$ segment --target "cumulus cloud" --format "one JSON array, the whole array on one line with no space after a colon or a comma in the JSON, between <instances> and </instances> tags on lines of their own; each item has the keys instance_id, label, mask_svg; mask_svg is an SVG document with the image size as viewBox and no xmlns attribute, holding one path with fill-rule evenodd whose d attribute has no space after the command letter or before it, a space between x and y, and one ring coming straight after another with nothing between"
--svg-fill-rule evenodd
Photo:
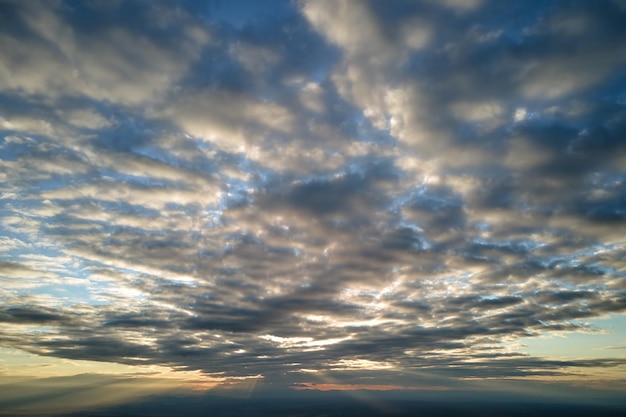
<instances>
[{"instance_id":1,"label":"cumulus cloud","mask_svg":"<svg viewBox=\"0 0 626 417\"><path fill-rule=\"evenodd\" d=\"M626 214L624 173L626 118L623 93L624 9L614 2L543 5L520 2L378 2L337 0L284 3L284 13L238 26L182 3L4 3L11 22L0 29L0 148L1 244L5 252L0 267L1 345L61 358L158 365L228 377L258 376L306 389L332 386L422 389L425 380L433 387L451 387L475 379L578 379L625 363L616 358L568 360L529 357L518 344L520 339L552 332L599 331L587 320L626 312L625 244L621 233Z\"/></svg>"},{"instance_id":2,"label":"cumulus cloud","mask_svg":"<svg viewBox=\"0 0 626 417\"><path fill-rule=\"evenodd\" d=\"M2 89L25 95L42 95L57 98L67 96L81 96L123 104L136 104L145 103L158 95L163 94L182 76L189 65L196 57L202 46L210 40L210 34L189 15L160 7L142 9L142 5L107 5L95 3L86 6L88 17L81 17L82 7L71 7L56 3L38 2L11 8L9 4L12 32L2 36L3 64L0 70L0 85ZM116 20L121 14L127 20L120 25ZM19 42L13 35L20 32Z\"/></svg>"}]
</instances>

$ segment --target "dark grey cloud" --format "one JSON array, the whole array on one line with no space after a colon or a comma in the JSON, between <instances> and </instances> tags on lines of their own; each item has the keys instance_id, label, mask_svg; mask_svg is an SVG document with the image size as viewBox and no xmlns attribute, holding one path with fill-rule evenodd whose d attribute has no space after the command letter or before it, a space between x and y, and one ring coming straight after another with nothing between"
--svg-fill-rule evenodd
<instances>
[{"instance_id":1,"label":"dark grey cloud","mask_svg":"<svg viewBox=\"0 0 626 417\"><path fill-rule=\"evenodd\" d=\"M65 318L53 311L43 311L36 309L29 308L11 307L3 310L0 314L0 320L4 322L13 323L40 324L53 323L63 321Z\"/></svg>"}]
</instances>

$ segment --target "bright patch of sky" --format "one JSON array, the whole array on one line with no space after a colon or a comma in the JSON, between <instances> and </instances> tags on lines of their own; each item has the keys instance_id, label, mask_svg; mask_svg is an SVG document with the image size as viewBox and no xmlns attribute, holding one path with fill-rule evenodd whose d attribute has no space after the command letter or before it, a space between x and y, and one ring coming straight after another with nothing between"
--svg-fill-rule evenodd
<instances>
[{"instance_id":1,"label":"bright patch of sky","mask_svg":"<svg viewBox=\"0 0 626 417\"><path fill-rule=\"evenodd\" d=\"M549 332L533 338L522 338L518 341L525 346L520 349L532 356L559 359L578 359L583 358L626 357L626 315L610 315L606 317L585 320L581 323L588 327L588 331L554 332Z\"/></svg>"}]
</instances>

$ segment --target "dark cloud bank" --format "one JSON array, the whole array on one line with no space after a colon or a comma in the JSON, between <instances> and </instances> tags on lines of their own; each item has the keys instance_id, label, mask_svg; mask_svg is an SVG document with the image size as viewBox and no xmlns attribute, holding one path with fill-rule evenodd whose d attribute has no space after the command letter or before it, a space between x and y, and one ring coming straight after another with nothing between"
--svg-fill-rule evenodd
<instances>
[{"instance_id":1,"label":"dark cloud bank","mask_svg":"<svg viewBox=\"0 0 626 417\"><path fill-rule=\"evenodd\" d=\"M61 358L169 366L223 377L262 376L264 384L280 386L312 382L460 387L472 380L576 377L587 370L623 368L625 357L558 360L528 356L511 347L521 338L562 331L597 331L585 320L626 312L626 95L626 4L622 1L328 1L274 2L275 11L252 18L214 2L1 2L0 11L1 246L0 345Z\"/></svg>"}]
</instances>

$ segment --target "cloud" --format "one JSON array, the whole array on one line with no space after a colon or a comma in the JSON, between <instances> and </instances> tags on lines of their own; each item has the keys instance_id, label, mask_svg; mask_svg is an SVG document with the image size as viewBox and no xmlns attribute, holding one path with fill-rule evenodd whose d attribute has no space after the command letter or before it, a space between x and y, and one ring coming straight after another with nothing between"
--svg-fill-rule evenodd
<instances>
[{"instance_id":1,"label":"cloud","mask_svg":"<svg viewBox=\"0 0 626 417\"><path fill-rule=\"evenodd\" d=\"M0 86L2 90L24 95L43 95L58 98L66 96L84 96L99 100L131 105L143 103L165 93L183 74L187 66L194 60L202 45L210 40L208 32L191 17L181 12L177 14L165 8L156 8L142 10L142 6L105 6L94 4L63 8L57 5L33 3L28 5L21 5L12 10L15 19L11 26L14 31L21 34L19 43L11 36L4 35L0 40L3 46L3 64L0 70ZM82 11L88 16L83 23L90 21L94 23L88 31L84 25L76 24ZM112 23L121 12L126 19L120 26Z\"/></svg>"},{"instance_id":2,"label":"cloud","mask_svg":"<svg viewBox=\"0 0 626 417\"><path fill-rule=\"evenodd\" d=\"M237 25L182 3L5 4L12 21L1 30L0 99L2 248L2 345L42 355L134 365L140 363L239 378L261 375L271 384L312 388L311 375L327 378L316 387L405 387L451 387L475 379L569 378L577 381L625 364L618 358L561 361L526 356L518 340L553 332L598 332L588 319L626 312L623 224L625 214L623 69L623 11L615 3L542 5L517 2L506 7L496 2L393 2L308 1L281 5L285 13ZM427 370L428 384L414 382Z\"/></svg>"},{"instance_id":3,"label":"cloud","mask_svg":"<svg viewBox=\"0 0 626 417\"><path fill-rule=\"evenodd\" d=\"M172 388L171 382L164 378L141 379L137 378L92 374L83 374L69 377L53 377L36 379L24 378L9 380L2 378L0 385L3 389L0 398L3 410L18 415L32 415L45 409L47 413L62 414L73 413L100 407L108 407L133 402L146 397L156 395L174 394L177 388Z\"/></svg>"},{"instance_id":4,"label":"cloud","mask_svg":"<svg viewBox=\"0 0 626 417\"><path fill-rule=\"evenodd\" d=\"M182 103L175 104L172 109L165 112L166 117L173 119L187 132L194 136L216 143L226 151L236 152L248 146L259 145L253 142L260 139L264 136L260 128L264 128L282 132L288 132L292 131L293 118L288 109L273 103L267 103L236 94L220 91L208 91L195 96L185 97Z\"/></svg>"},{"instance_id":5,"label":"cloud","mask_svg":"<svg viewBox=\"0 0 626 417\"><path fill-rule=\"evenodd\" d=\"M57 322L64 318L54 313L25 308L8 308L3 311L0 316L0 320L7 322L18 323L32 323L36 324L41 323Z\"/></svg>"}]
</instances>

